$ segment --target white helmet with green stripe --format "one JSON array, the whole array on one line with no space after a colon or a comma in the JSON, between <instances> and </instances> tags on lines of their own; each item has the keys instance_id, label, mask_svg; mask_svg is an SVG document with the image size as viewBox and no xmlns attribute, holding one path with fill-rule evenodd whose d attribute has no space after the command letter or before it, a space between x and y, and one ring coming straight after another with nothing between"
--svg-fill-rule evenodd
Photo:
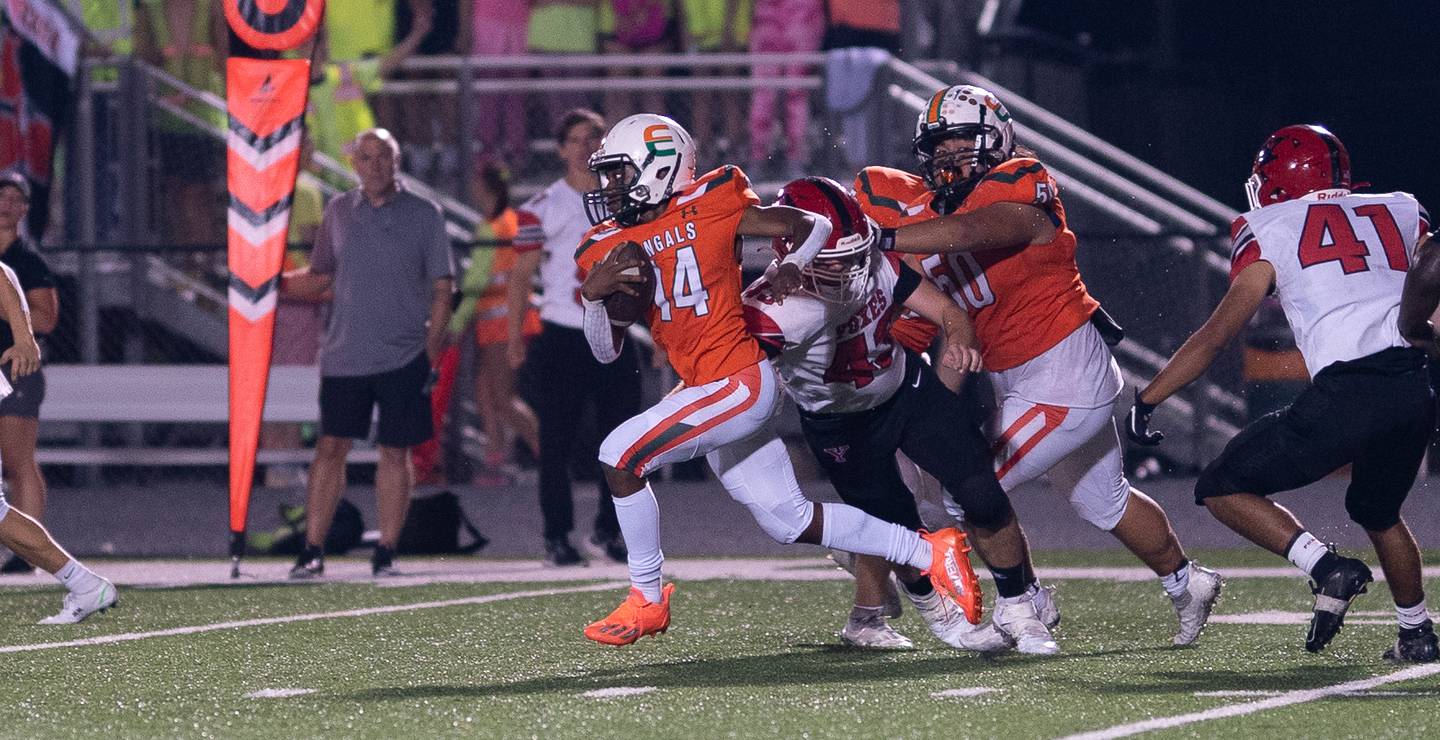
<instances>
[{"instance_id":1,"label":"white helmet with green stripe","mask_svg":"<svg viewBox=\"0 0 1440 740\"><path fill-rule=\"evenodd\" d=\"M967 85L956 85L942 89L934 94L918 118L913 143L913 150L920 162L921 174L931 189L944 199L961 199L988 170L1014 156L1015 137L1010 114L997 97L983 88ZM973 140L973 144L959 149L949 148L939 157L935 149L941 142L952 138Z\"/></svg>"},{"instance_id":2,"label":"white helmet with green stripe","mask_svg":"<svg viewBox=\"0 0 1440 740\"><path fill-rule=\"evenodd\" d=\"M634 226L640 213L651 207L661 205L675 193L694 183L696 166L695 146L690 134L671 118L655 114L636 114L619 121L609 131L598 150L590 157L590 168L600 178L600 189L585 194L585 206L588 218L594 225L613 217L621 226Z\"/></svg>"}]
</instances>

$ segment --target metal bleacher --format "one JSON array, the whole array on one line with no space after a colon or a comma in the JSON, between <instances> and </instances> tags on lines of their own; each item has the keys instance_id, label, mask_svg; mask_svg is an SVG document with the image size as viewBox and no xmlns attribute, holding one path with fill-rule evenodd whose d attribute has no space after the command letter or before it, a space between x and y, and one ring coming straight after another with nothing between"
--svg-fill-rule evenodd
<instances>
[{"instance_id":1,"label":"metal bleacher","mask_svg":"<svg viewBox=\"0 0 1440 740\"><path fill-rule=\"evenodd\" d=\"M983 85L1001 97L1014 114L1019 140L1039 153L1061 185L1072 221L1090 231L1121 235L1109 241L1082 239L1081 264L1087 281L1124 324L1137 289L1108 267L1113 260L1160 259L1171 310L1183 324L1208 310L1213 281L1225 275L1224 238L1234 211L977 73L950 62L909 63L892 56L884 61L869 103L876 126L905 134L883 140L887 163L902 161L914 117L935 89L959 82ZM538 91L533 78L477 78L478 62L457 56L414 59L405 67L427 73L426 78L387 82L381 95L458 95L460 122L474 119L473 100L460 91L549 94L557 90L660 90L676 96L697 89L747 91L759 86L823 90L823 54L794 55L794 61L815 66L814 73L790 78L761 78L738 73L699 77L608 77L602 70L629 67L636 70L662 62L671 67L726 65L734 69L778 62L780 55L692 55L485 59L485 70L496 65L537 75L558 65L574 73L565 79L546 78ZM93 364L94 351L85 364L47 365L49 385L44 424L71 428L88 423L223 423L226 419L225 365L214 362L181 365ZM156 256L106 256L81 252L70 265L81 291L81 325L95 332L101 307L120 303L223 360L226 349L226 305L217 283ZM1173 435L1167 453L1192 462L1205 461L1237 429L1245 409L1240 397L1218 384L1204 381L1157 413L1159 424L1191 433ZM42 444L40 462L73 464L220 465L227 461L223 445L199 448L102 447L73 434L62 444ZM224 110L224 101L136 60L99 61L122 64L121 81L107 92L141 91L150 113L175 117L221 142L227 133L173 102L179 98ZM267 421L311 421L317 417L317 371L312 368L274 368L266 410ZM1140 325L1116 349L1128 383L1153 377L1171 347ZM405 175L405 186L441 204L451 236L462 243L471 236L480 215L447 190ZM317 153L318 175L302 173L329 195L352 177L343 165ZM847 182L853 177L852 166L822 145L812 169ZM95 148L87 133L89 82L81 90L78 167ZM303 451L260 451L261 463L309 458ZM522 196L553 173L518 177L517 194ZM83 221L79 242L96 244L94 213ZM747 267L763 264L765 251L757 244L747 249ZM756 190L768 194L779 184L761 181ZM455 145L468 153L469 141ZM99 341L88 335L81 345Z\"/></svg>"}]
</instances>

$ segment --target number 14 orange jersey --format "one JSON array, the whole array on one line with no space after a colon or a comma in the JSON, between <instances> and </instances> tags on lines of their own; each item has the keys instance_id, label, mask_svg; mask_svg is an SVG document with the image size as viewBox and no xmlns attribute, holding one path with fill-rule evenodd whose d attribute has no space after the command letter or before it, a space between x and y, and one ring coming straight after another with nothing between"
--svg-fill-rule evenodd
<instances>
[{"instance_id":1,"label":"number 14 orange jersey","mask_svg":"<svg viewBox=\"0 0 1440 740\"><path fill-rule=\"evenodd\" d=\"M652 222L624 228L609 220L587 231L574 259L585 274L625 241L639 242L655 269L655 296L646 316L652 335L685 385L698 386L736 373L765 359L763 352L746 330L741 304L742 276L736 257L737 229L745 208L760 203L744 173L735 166L724 166L705 175L672 198L666 210Z\"/></svg>"}]
</instances>

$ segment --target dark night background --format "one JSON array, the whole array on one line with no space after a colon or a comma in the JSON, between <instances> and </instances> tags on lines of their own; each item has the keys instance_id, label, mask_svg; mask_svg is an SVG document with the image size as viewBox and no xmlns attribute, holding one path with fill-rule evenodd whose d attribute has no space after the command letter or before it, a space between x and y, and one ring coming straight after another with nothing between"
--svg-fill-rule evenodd
<instances>
[{"instance_id":1,"label":"dark night background","mask_svg":"<svg viewBox=\"0 0 1440 740\"><path fill-rule=\"evenodd\" d=\"M1292 123L1320 123L1331 129L1348 147L1355 179L1372 183L1371 191L1406 190L1433 210L1440 207L1440 42L1440 2L1183 2L1179 0L1033 0L1025 4L1019 21L1029 28L1085 45L1094 52L1087 77L1086 124L1093 132L1241 211L1245 209L1242 185L1255 152L1271 130Z\"/></svg>"}]
</instances>

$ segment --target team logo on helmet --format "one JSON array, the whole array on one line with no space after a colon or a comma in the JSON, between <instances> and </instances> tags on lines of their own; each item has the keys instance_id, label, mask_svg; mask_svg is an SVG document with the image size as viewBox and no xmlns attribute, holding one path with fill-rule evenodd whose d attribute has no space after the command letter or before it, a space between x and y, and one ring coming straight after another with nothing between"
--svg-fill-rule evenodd
<instances>
[{"instance_id":1,"label":"team logo on helmet","mask_svg":"<svg viewBox=\"0 0 1440 740\"><path fill-rule=\"evenodd\" d=\"M587 217L594 225L612 219L621 226L635 226L648 210L664 204L675 194L692 184L695 178L695 146L689 134L679 124L664 116L653 114L636 114L622 120L609 130L600 147L591 157L589 164L600 180L600 188L583 194Z\"/></svg>"},{"instance_id":2,"label":"team logo on helmet","mask_svg":"<svg viewBox=\"0 0 1440 740\"><path fill-rule=\"evenodd\" d=\"M677 153L674 147L674 137L669 128L663 124L658 124L647 127L644 132L643 138L647 151L651 154L657 156L673 156Z\"/></svg>"},{"instance_id":3,"label":"team logo on helmet","mask_svg":"<svg viewBox=\"0 0 1440 740\"><path fill-rule=\"evenodd\" d=\"M983 88L966 85L946 87L935 93L917 120L912 148L919 161L921 174L946 213L960 204L987 171L1014 156L1015 140L1011 115L997 97ZM959 147L946 143L953 138L969 142Z\"/></svg>"}]
</instances>

